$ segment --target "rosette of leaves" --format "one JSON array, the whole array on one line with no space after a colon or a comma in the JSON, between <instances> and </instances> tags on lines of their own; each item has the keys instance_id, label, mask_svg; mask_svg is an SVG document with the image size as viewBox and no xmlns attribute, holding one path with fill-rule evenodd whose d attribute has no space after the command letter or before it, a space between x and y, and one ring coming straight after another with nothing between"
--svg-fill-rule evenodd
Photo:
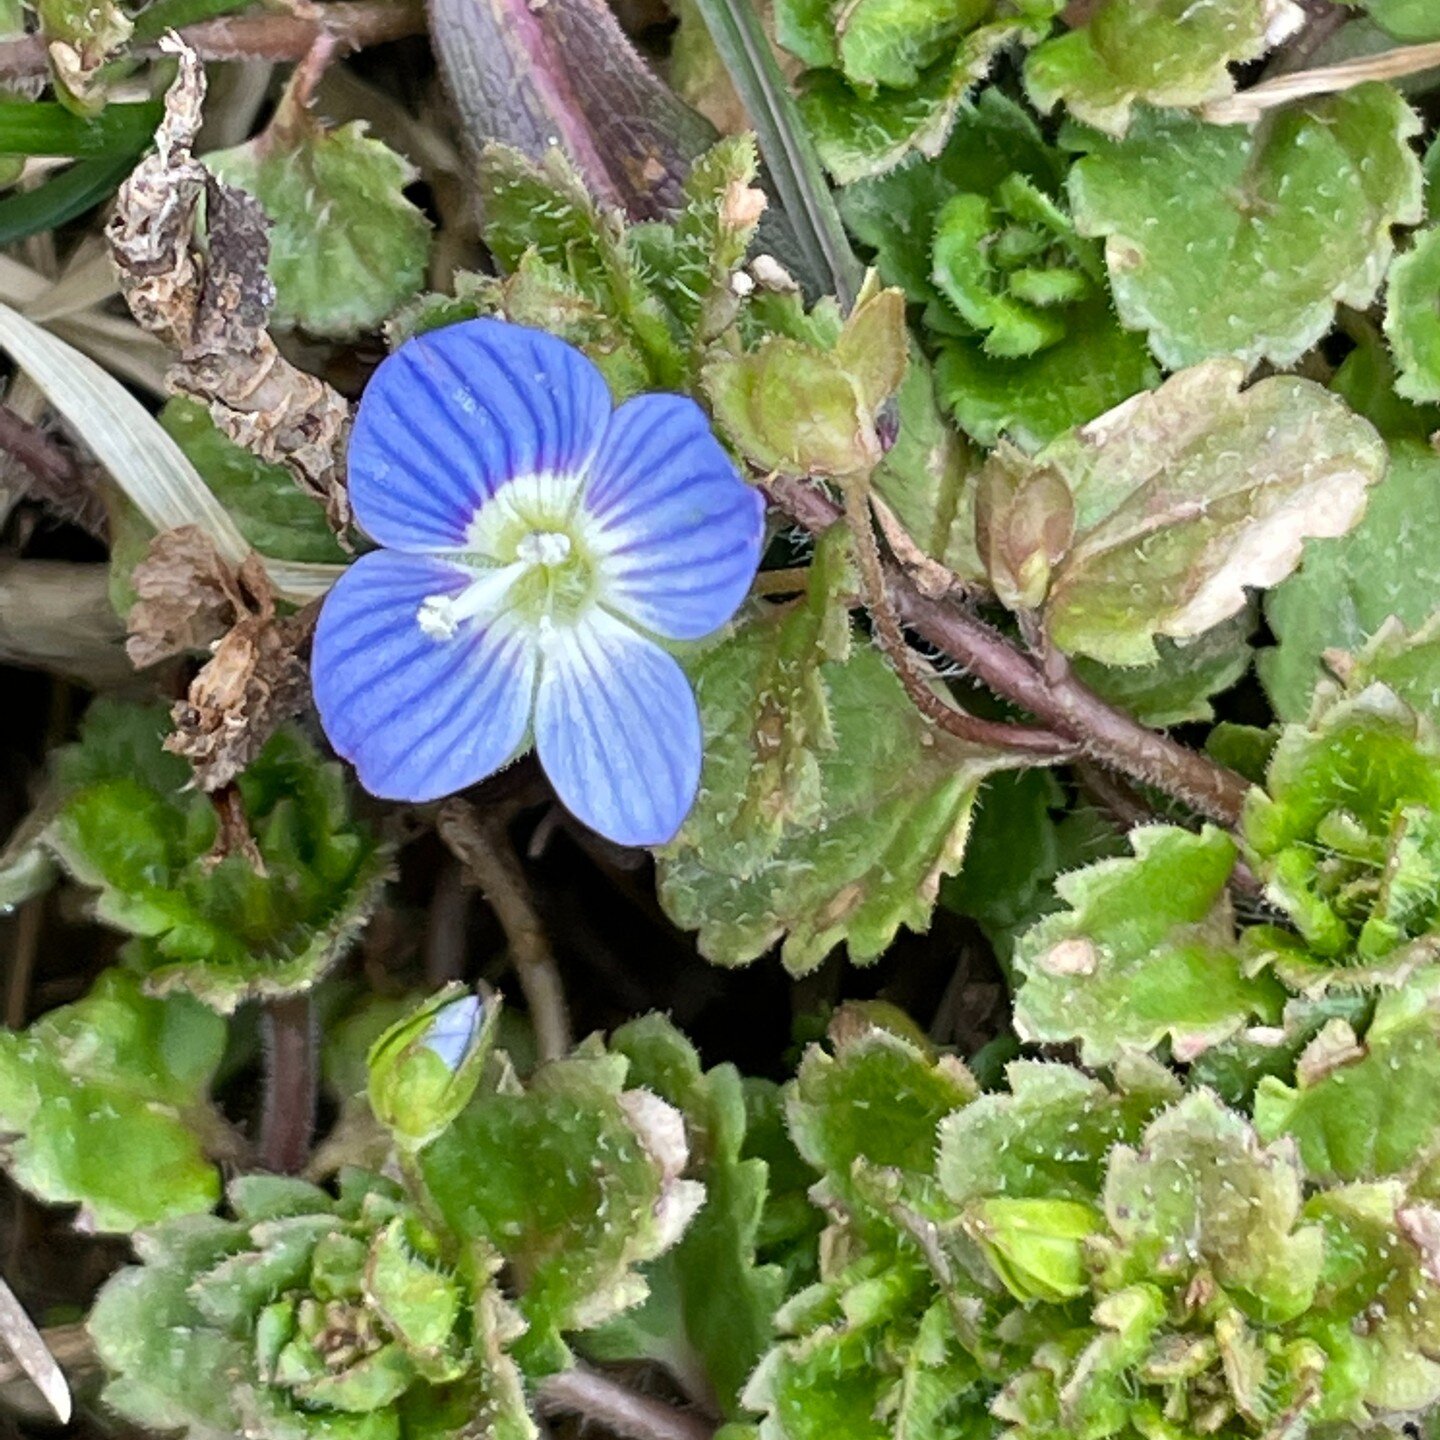
<instances>
[{"instance_id":1,"label":"rosette of leaves","mask_svg":"<svg viewBox=\"0 0 1440 1440\"><path fill-rule=\"evenodd\" d=\"M1394 1180L1318 1189L1288 1138L1265 1144L1246 1119L1203 1090L1181 1097L1174 1077L1153 1064L1129 1059L1109 1083L1065 1066L1027 1061L1009 1067L1009 1091L978 1097L955 1094L947 1111L924 1046L892 1037L883 1047L905 1063L874 1064L874 1039L837 1039L823 1088L799 1079L792 1097L792 1126L803 1153L824 1171L815 1193L832 1211L832 1231L822 1249L821 1280L780 1310L781 1339L762 1363L747 1392L766 1440L843 1435L947 1440L1003 1432L1014 1437L1245 1436L1324 1434L1334 1424L1368 1427L1378 1418L1423 1420L1440 1395L1440 1368L1428 1359L1440 1314L1428 1201Z\"/></svg>"},{"instance_id":2,"label":"rosette of leaves","mask_svg":"<svg viewBox=\"0 0 1440 1440\"><path fill-rule=\"evenodd\" d=\"M1270 760L1264 791L1252 791L1241 827L1250 862L1266 883L1267 896L1287 913L1294 932L1270 925L1247 932L1247 947L1258 960L1271 961L1290 985L1307 990L1399 980L1440 954L1440 742L1432 722L1406 705L1388 687L1375 682L1354 695L1333 696L1310 724L1286 727Z\"/></svg>"},{"instance_id":3,"label":"rosette of leaves","mask_svg":"<svg viewBox=\"0 0 1440 1440\"><path fill-rule=\"evenodd\" d=\"M1032 449L1071 425L1088 420L1159 378L1140 337L1120 329L1110 305L1100 249L1076 233L1063 200L1065 162L1042 138L1032 116L992 86L958 117L950 143L933 163L914 159L889 174L847 186L840 199L845 220L858 238L875 248L880 275L923 306L923 328L938 348L937 376L942 400L969 435L990 446L1003 431Z\"/></svg>"},{"instance_id":4,"label":"rosette of leaves","mask_svg":"<svg viewBox=\"0 0 1440 1440\"><path fill-rule=\"evenodd\" d=\"M801 83L800 107L824 164L841 184L887 171L913 152L932 157L942 150L971 85L985 73L998 49L1013 40L1032 44L1045 36L1062 5L1056 0L966 0L940 5L927 0L781 0L774 8L776 40L808 68Z\"/></svg>"},{"instance_id":5,"label":"rosette of leaves","mask_svg":"<svg viewBox=\"0 0 1440 1440\"><path fill-rule=\"evenodd\" d=\"M506 1440L535 1434L524 1405L520 1376L506 1349L524 1326L494 1284L495 1259L480 1247L457 1250L425 1222L391 1181L352 1170L342 1176L338 1198L300 1180L252 1176L235 1181L228 1192L232 1218L204 1217L174 1222L136 1237L142 1265L118 1272L101 1292L88 1322L95 1349L111 1377L102 1397L115 1412L154 1431L183 1431L193 1440L220 1440L241 1431L260 1440L396 1440L396 1436L446 1436L480 1422Z\"/></svg>"},{"instance_id":6,"label":"rosette of leaves","mask_svg":"<svg viewBox=\"0 0 1440 1440\"><path fill-rule=\"evenodd\" d=\"M190 788L189 764L163 749L169 721L164 709L100 701L88 711L79 743L58 753L54 770L61 800L45 841L76 880L95 889L97 918L132 936L121 955L125 964L142 973L152 994L184 989L226 1014L247 998L291 993L314 985L346 949L376 903L388 866L387 853L376 837L350 815L342 774L293 730L280 731L236 782L259 862L232 843L228 851L217 849L220 824L210 798Z\"/></svg>"}]
</instances>

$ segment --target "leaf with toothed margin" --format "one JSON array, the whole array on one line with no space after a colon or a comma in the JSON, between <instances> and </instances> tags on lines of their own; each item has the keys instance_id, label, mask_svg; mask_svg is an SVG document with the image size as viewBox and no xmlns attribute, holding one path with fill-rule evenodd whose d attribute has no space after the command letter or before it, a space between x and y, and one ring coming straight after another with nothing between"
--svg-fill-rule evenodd
<instances>
[{"instance_id":1,"label":"leaf with toothed margin","mask_svg":"<svg viewBox=\"0 0 1440 1440\"><path fill-rule=\"evenodd\" d=\"M1293 1087L1272 1076L1260 1080L1253 1108L1257 1130L1267 1142L1285 1134L1294 1139L1307 1169L1319 1179L1348 1181L1406 1174L1416 1163L1433 1155L1440 1140L1440 976L1433 970L1421 973L1401 990L1381 993L1370 1023L1358 1034L1345 1020L1331 1020L1299 1055Z\"/></svg>"},{"instance_id":2,"label":"leaf with toothed margin","mask_svg":"<svg viewBox=\"0 0 1440 1440\"><path fill-rule=\"evenodd\" d=\"M1029 463L1058 472L1075 496L1075 540L1052 569L1043 618L1052 640L1063 649L1114 665L1153 665L1159 635L1182 639L1198 636L1243 610L1248 587L1273 585L1290 573L1300 559L1303 537L1341 535L1359 520L1369 489L1384 476L1387 451L1374 429L1325 388L1297 377L1275 376L1241 391L1244 365L1231 359L1195 365L1047 446ZM990 465L1008 463L997 452Z\"/></svg>"},{"instance_id":3,"label":"leaf with toothed margin","mask_svg":"<svg viewBox=\"0 0 1440 1440\"><path fill-rule=\"evenodd\" d=\"M648 1289L641 1267L674 1246L704 1199L704 1186L680 1176L689 1158L683 1120L678 1110L647 1090L627 1087L628 1060L590 1040L570 1056L540 1067L522 1089L516 1080L478 1093L464 1112L420 1156L421 1171L437 1212L464 1242L487 1245L505 1259L520 1293L517 1307L531 1328L511 1348L527 1373L547 1373L572 1363L563 1334L594 1328L645 1299Z\"/></svg>"},{"instance_id":4,"label":"leaf with toothed margin","mask_svg":"<svg viewBox=\"0 0 1440 1440\"><path fill-rule=\"evenodd\" d=\"M1390 267L1386 304L1385 329L1399 368L1395 389L1400 395L1414 402L1440 402L1440 315L1436 315L1440 297L1440 225L1416 233L1406 251Z\"/></svg>"},{"instance_id":5,"label":"leaf with toothed margin","mask_svg":"<svg viewBox=\"0 0 1440 1440\"><path fill-rule=\"evenodd\" d=\"M1061 877L1056 888L1069 908L1039 922L1018 942L1014 964L1022 979L1016 998L1015 1027L1024 1040L1053 1043L1078 1040L1087 1064L1110 1063L1129 1048L1149 1049L1168 1039L1178 1059L1193 1058L1257 1018L1277 1017L1285 992L1269 977L1249 978L1242 969L1227 886L1236 858L1236 845L1224 832L1208 826L1199 834L1156 824L1131 831L1134 858L1107 860Z\"/></svg>"},{"instance_id":6,"label":"leaf with toothed margin","mask_svg":"<svg viewBox=\"0 0 1440 1440\"><path fill-rule=\"evenodd\" d=\"M132 936L123 953L124 962L143 973L151 993L185 990L226 1014L247 999L300 992L313 986L342 956L376 905L389 865L388 851L349 815L342 774L294 731L281 730L236 782L265 871L259 874L244 854L212 855L218 824L209 798L190 787L190 766L162 747L169 725L164 709L100 701L87 712L79 743L57 753L55 766L61 802L46 842L75 879L98 890L95 907L99 919Z\"/></svg>"},{"instance_id":7,"label":"leaf with toothed margin","mask_svg":"<svg viewBox=\"0 0 1440 1440\"><path fill-rule=\"evenodd\" d=\"M397 308L420 292L428 263L431 227L424 214L402 193L419 175L405 158L366 132L362 121L327 130L286 97L269 129L244 145L206 155L205 163L219 178L256 196L270 220L268 270L276 288L271 320L276 327L297 327L326 337L343 338L376 328Z\"/></svg>"},{"instance_id":8,"label":"leaf with toothed margin","mask_svg":"<svg viewBox=\"0 0 1440 1440\"><path fill-rule=\"evenodd\" d=\"M5 1168L16 1182L48 1204L80 1204L84 1229L125 1232L174 1216L209 1211L220 1197L219 1174L204 1152L205 1139L218 1136L221 1121L209 1104L208 1091L225 1047L226 1023L186 995L157 1000L142 994L138 978L114 969L105 972L82 1000L50 1011L23 1031L0 1030L0 1127L7 1135Z\"/></svg>"},{"instance_id":9,"label":"leaf with toothed margin","mask_svg":"<svg viewBox=\"0 0 1440 1440\"><path fill-rule=\"evenodd\" d=\"M698 800L678 838L658 854L661 905L678 925L697 930L701 952L720 965L744 965L783 939L782 960L796 974L812 969L841 941L857 962L875 958L890 944L901 925L926 928L941 878L959 868L976 794L986 774L1015 766L1016 755L960 742L932 727L913 707L888 662L872 646L835 646L849 622L842 611L835 612L841 631L817 619L818 596L805 606L758 615L699 658L693 669L707 742ZM797 723L806 726L803 751L786 741ZM776 755L788 757L776 775Z\"/></svg>"},{"instance_id":10,"label":"leaf with toothed margin","mask_svg":"<svg viewBox=\"0 0 1440 1440\"><path fill-rule=\"evenodd\" d=\"M677 1246L645 1270L651 1294L645 1303L586 1335L584 1350L594 1358L611 1362L643 1359L661 1363L683 1381L687 1395L710 1395L724 1415L741 1419L740 1391L770 1339L773 1314L784 1294L785 1274L778 1266L757 1264L756 1253L768 1190L768 1167L763 1160L746 1154L747 1107L743 1080L731 1064L703 1071L695 1048L666 1018L650 1014L615 1031L609 1047L631 1061L627 1081L655 1093L684 1114L691 1155L690 1172L705 1184L706 1200Z\"/></svg>"},{"instance_id":11,"label":"leaf with toothed margin","mask_svg":"<svg viewBox=\"0 0 1440 1440\"><path fill-rule=\"evenodd\" d=\"M1172 111L1148 111L1137 117L1122 141L1071 125L1061 138L1080 153L1067 182L1075 221L1082 234L1104 237L1112 289L1122 324L1147 331L1152 352L1166 367L1177 368L1218 356L1234 356L1248 369L1263 359L1289 366L1330 329L1338 302L1363 309L1373 298L1393 254L1392 227L1421 219L1421 171L1411 144L1420 122L1393 88L1369 82L1343 92L1274 110L1254 128L1212 125Z\"/></svg>"}]
</instances>

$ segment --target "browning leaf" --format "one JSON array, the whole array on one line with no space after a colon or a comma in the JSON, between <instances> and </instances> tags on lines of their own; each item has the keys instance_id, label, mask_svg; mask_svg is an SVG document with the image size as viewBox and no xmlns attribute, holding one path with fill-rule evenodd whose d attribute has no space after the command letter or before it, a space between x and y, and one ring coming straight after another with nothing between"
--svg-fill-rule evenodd
<instances>
[{"instance_id":1,"label":"browning leaf","mask_svg":"<svg viewBox=\"0 0 1440 1440\"><path fill-rule=\"evenodd\" d=\"M167 376L172 389L206 402L212 419L225 434L266 461L286 464L302 489L323 504L332 526L341 534L351 522L343 460L350 415L349 403L329 386L283 359L265 327L275 292L266 272L268 249L265 215L252 197L215 179L192 155L200 120L206 80L198 56L179 41L161 42L180 57L180 72L169 91L154 153L144 159L121 188L107 233L123 293L138 323L176 347L181 361Z\"/></svg>"}]
</instances>

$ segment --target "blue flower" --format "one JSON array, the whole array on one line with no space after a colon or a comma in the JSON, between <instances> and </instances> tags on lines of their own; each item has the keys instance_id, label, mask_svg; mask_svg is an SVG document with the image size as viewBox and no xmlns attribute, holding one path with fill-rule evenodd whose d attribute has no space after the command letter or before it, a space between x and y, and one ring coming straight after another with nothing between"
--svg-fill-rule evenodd
<instances>
[{"instance_id":1,"label":"blue flower","mask_svg":"<svg viewBox=\"0 0 1440 1440\"><path fill-rule=\"evenodd\" d=\"M412 339L382 363L362 398L349 449L349 494L360 526L382 547L354 562L326 598L315 634L312 669L316 702L326 733L369 791L384 798L423 802L463 789L505 765L532 744L561 801L584 823L621 844L655 845L673 837L694 800L701 762L701 731L695 698L680 665L656 640L697 640L724 625L744 598L759 564L764 501L738 474L693 400L669 394L639 395L614 410L601 373L579 352L553 336L496 320L479 318Z\"/></svg>"}]
</instances>

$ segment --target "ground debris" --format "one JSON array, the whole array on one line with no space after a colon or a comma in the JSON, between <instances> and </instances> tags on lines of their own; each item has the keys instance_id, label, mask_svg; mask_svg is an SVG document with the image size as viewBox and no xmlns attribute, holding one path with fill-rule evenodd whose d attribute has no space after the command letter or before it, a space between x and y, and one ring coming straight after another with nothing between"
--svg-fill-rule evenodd
<instances>
[{"instance_id":1,"label":"ground debris","mask_svg":"<svg viewBox=\"0 0 1440 1440\"><path fill-rule=\"evenodd\" d=\"M301 712L309 700L308 674L304 656L314 618L310 610L278 617L269 578L253 553L236 569L221 558L203 530L190 526L158 534L133 577L138 599L130 612L128 654L139 667L191 650L209 648L212 654L171 712L176 729L166 740L166 748L190 760L200 787L210 794L223 789L252 761L281 724Z\"/></svg>"},{"instance_id":2,"label":"ground debris","mask_svg":"<svg viewBox=\"0 0 1440 1440\"><path fill-rule=\"evenodd\" d=\"M318 500L341 539L351 520L344 478L344 456L350 420L350 404L325 382L296 368L280 354L266 327L275 290L265 270L268 256L267 221L253 197L216 179L193 155L191 147L199 127L205 87L203 67L194 52L176 39L163 43L180 57L180 72L166 96L166 111L152 154L142 161L121 188L107 234L123 293L138 323L176 348L181 359L167 377L172 389L205 403L215 424L229 437L265 461L285 464L303 490Z\"/></svg>"}]
</instances>

